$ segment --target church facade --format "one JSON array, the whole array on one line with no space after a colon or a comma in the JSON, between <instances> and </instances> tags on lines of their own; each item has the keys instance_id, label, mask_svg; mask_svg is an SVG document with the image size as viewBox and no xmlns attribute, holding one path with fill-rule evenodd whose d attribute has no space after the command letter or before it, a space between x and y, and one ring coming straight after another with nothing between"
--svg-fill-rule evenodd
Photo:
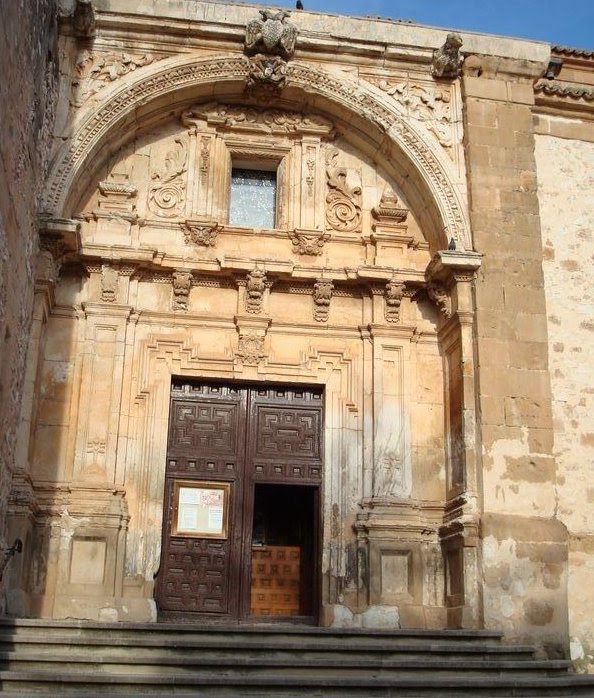
<instances>
[{"instance_id":1,"label":"church facade","mask_svg":"<svg viewBox=\"0 0 594 698\"><path fill-rule=\"evenodd\" d=\"M6 540L24 542L5 573L6 612L10 615L119 621L303 622L344 627L501 628L510 641L530 640L587 668L594 659L593 595L588 584L594 566L591 341L594 326L589 271L594 249L587 193L594 178L594 55L528 41L433 29L391 20L343 17L214 2L156 0L147 7L129 0L78 1L61 25L59 86L49 168L39 205L39 245L33 315L12 484L7 500Z\"/></svg>"}]
</instances>

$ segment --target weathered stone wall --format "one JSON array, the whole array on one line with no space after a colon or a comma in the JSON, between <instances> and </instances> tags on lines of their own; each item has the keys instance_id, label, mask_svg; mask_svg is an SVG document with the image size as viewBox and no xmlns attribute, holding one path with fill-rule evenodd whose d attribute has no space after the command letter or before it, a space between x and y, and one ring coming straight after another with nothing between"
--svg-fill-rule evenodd
<instances>
[{"instance_id":1,"label":"weathered stone wall","mask_svg":"<svg viewBox=\"0 0 594 698\"><path fill-rule=\"evenodd\" d=\"M2 58L2 77L0 81L0 140L1 146L0 173L0 436L0 547L5 543L4 517L12 472L15 465L15 439L19 413L32 307L37 239L37 198L44 180L57 98L57 0L12 0L3 4L0 13L0 54Z\"/></svg>"},{"instance_id":2,"label":"weathered stone wall","mask_svg":"<svg viewBox=\"0 0 594 698\"><path fill-rule=\"evenodd\" d=\"M558 466L558 515L569 531L569 560L568 583L570 635L572 659L585 668L594 666L594 622L591 611L594 604L594 593L591 582L594 571L594 486L592 480L592 468L594 456L594 388L591 368L594 363L594 290L592 286L591 264L594 257L594 215L591 204L591 193L594 188L594 143L539 134L536 140L536 157L538 165L539 196L543 235L544 272L549 326L549 339L555 431L554 448ZM594 129L584 125L582 136L593 135Z\"/></svg>"},{"instance_id":3,"label":"weathered stone wall","mask_svg":"<svg viewBox=\"0 0 594 698\"><path fill-rule=\"evenodd\" d=\"M484 515L480 526L483 543L482 584L485 626L502 628L510 638L530 638L547 646L551 652L566 652L567 612L565 595L567 546L564 527L556 517L556 469L552 449L552 421L545 302L532 111L533 99L532 80L543 67L521 61L505 64L488 57L475 57L466 60L464 81L466 126L465 133L470 192L470 211L475 249L484 255L476 290L476 325L479 371L480 436L482 445Z\"/></svg>"}]
</instances>

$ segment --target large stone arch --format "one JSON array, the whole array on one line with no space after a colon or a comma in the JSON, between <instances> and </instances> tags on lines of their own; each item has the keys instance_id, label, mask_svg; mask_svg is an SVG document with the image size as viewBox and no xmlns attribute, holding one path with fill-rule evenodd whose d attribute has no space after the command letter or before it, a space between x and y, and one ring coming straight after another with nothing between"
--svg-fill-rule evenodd
<instances>
[{"instance_id":1,"label":"large stone arch","mask_svg":"<svg viewBox=\"0 0 594 698\"><path fill-rule=\"evenodd\" d=\"M446 248L450 238L455 238L458 250L472 250L472 242L464 206L451 166L430 138L408 122L392 103L370 85L362 85L300 62L291 62L287 71L287 86L280 95L279 102L288 106L309 106L332 117L342 127L345 134L374 150L375 156L400 183L414 208L423 212L424 230L433 251ZM91 104L74 123L71 136L55 154L42 201L42 213L53 218L66 218L76 213L75 206L94 169L92 162L106 152L114 152L137 130L158 121L184 105L201 99L242 98L248 73L248 60L242 56L223 56L203 59L192 55L165 60L136 71L134 80L115 85L107 92L99 105Z\"/></svg>"}]
</instances>

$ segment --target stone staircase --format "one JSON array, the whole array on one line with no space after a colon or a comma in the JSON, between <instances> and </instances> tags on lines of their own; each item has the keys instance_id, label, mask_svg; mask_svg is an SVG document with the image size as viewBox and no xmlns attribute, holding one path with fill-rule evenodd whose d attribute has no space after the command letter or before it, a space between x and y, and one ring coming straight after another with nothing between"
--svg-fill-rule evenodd
<instances>
[{"instance_id":1,"label":"stone staircase","mask_svg":"<svg viewBox=\"0 0 594 698\"><path fill-rule=\"evenodd\" d=\"M175 624L134 624L0 619L0 695L7 696L194 696L213 698L248 696L287 698L295 696L371 697L514 696L594 696L594 676L573 675L566 660L536 660L532 646L504 645L498 633L483 631L363 631L275 625L203 627Z\"/></svg>"}]
</instances>

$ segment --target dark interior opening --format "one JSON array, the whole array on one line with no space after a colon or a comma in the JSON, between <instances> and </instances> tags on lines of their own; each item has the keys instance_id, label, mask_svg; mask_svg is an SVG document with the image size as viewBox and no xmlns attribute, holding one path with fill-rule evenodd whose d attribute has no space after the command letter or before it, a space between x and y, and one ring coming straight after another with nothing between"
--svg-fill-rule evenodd
<instances>
[{"instance_id":1,"label":"dark interior opening","mask_svg":"<svg viewBox=\"0 0 594 698\"><path fill-rule=\"evenodd\" d=\"M252 615L271 616L312 616L314 612L314 601L316 530L317 488L304 486L256 484L254 494L254 512L252 534L252 594L251 609Z\"/></svg>"}]
</instances>

